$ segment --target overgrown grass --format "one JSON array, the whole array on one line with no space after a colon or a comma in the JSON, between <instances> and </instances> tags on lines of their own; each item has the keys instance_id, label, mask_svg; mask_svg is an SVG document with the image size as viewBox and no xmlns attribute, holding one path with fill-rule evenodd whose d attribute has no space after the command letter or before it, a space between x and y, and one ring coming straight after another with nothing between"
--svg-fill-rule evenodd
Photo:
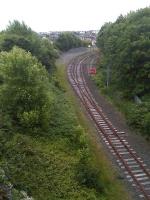
<instances>
[{"instance_id":1,"label":"overgrown grass","mask_svg":"<svg viewBox=\"0 0 150 200\"><path fill-rule=\"evenodd\" d=\"M70 105L63 97L64 96L62 92L58 91L58 92L53 112L53 120L51 123L51 127L47 135L34 135L25 133L15 132L15 130L9 132L9 134L2 131L0 132L1 146L0 144L1 155L0 153L1 166L5 172L7 178L16 190L20 191L24 190L27 194L37 200L57 200L61 199L66 200L92 200L98 199L101 195L98 189L104 194L103 188L97 184L93 185L93 178L99 183L99 172L92 163L92 159L84 134L83 130L78 123ZM16 192L13 195L13 199L23 199ZM84 165L86 172L83 174L80 167ZM5 180L1 180L1 184L5 184ZM84 157L87 162L82 162Z\"/></svg>"},{"instance_id":2,"label":"overgrown grass","mask_svg":"<svg viewBox=\"0 0 150 200\"><path fill-rule=\"evenodd\" d=\"M47 129L43 129L41 134L40 131L42 129L38 129L36 133L29 132L22 127L18 128L14 126L9 125L9 119L5 121L7 129L1 127L0 132L0 184L12 188L12 198L15 200L25 199L27 195L32 197L36 200L115 200L130 199L127 193L123 188L121 181L118 180L116 172L111 169L111 166L104 155L104 153L97 143L95 135L91 136L95 131L86 118L79 103L76 99L67 81L65 70L65 66L58 65L55 77L51 81L51 86L50 90L53 94L53 103L51 109L51 114L50 123ZM0 190L0 197L8 195L6 190Z\"/></svg>"},{"instance_id":3,"label":"overgrown grass","mask_svg":"<svg viewBox=\"0 0 150 200\"><path fill-rule=\"evenodd\" d=\"M63 65L60 64L60 62L57 66L57 78L61 83L61 84L65 89L67 98L69 101L73 111L75 114L80 125L84 130L88 143L89 148L92 156L93 161L93 165L98 169L100 170L100 179L101 185L104 189L104 193L101 195L104 196L97 199L101 199L100 200L104 198L106 200L123 200L121 199L127 200L131 199L131 197L124 187L122 181L118 179L118 174L115 169L112 169L112 164L108 159L106 155L106 153L101 146L98 140L99 140L95 129L92 124L86 116L86 112L77 99L72 89L67 80L66 67Z\"/></svg>"}]
</instances>

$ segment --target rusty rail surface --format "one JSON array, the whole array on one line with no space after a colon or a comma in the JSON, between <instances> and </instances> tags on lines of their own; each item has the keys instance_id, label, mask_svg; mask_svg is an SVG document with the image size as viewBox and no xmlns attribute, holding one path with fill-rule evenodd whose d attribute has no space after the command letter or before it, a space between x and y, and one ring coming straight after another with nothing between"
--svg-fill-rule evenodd
<instances>
[{"instance_id":1,"label":"rusty rail surface","mask_svg":"<svg viewBox=\"0 0 150 200\"><path fill-rule=\"evenodd\" d=\"M129 144L125 137L125 133L121 132L116 129L105 115L102 110L102 108L98 105L90 91L86 83L84 76L85 69L82 69L86 67L90 61L95 55L87 53L74 59L69 65L67 70L68 76L69 81L73 88L75 92L78 96L85 107L89 115L95 124L98 132L100 136L114 157L115 157L118 164L123 170L125 174L128 181L132 183L132 185L135 189L139 197L143 198L146 200L150 200L150 171L146 165Z\"/></svg>"}]
</instances>

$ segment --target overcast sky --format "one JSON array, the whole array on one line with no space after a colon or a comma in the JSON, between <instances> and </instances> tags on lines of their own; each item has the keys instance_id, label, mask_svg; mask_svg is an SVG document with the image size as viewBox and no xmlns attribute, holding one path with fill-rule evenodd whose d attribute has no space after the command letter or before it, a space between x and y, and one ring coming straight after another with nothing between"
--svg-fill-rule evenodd
<instances>
[{"instance_id":1,"label":"overcast sky","mask_svg":"<svg viewBox=\"0 0 150 200\"><path fill-rule=\"evenodd\" d=\"M59 30L57 31L85 30L91 30L89 29L99 30L102 25L106 22L110 21L114 21L120 14L126 14L131 11L150 6L150 0L0 0L0 30L5 29L9 21L13 21L15 19L21 21L23 21L34 30L38 32L47 31L54 31Z\"/></svg>"}]
</instances>

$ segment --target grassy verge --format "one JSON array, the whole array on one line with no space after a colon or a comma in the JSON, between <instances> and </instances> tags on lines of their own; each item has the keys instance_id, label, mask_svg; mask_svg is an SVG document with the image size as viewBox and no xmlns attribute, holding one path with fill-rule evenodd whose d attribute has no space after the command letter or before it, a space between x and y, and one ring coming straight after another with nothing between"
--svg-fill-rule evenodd
<instances>
[{"instance_id":1,"label":"grassy verge","mask_svg":"<svg viewBox=\"0 0 150 200\"><path fill-rule=\"evenodd\" d=\"M113 200L123 200L121 199L127 200L131 199L131 197L124 187L122 181L117 178L118 177L117 173L114 168L113 170L112 167L112 163L107 159L106 154L100 145L100 144L96 135L96 131L87 117L86 118L85 110L81 107L79 102L75 96L75 95L72 89L67 80L66 69L67 68L63 65L59 64L57 66L57 78L65 89L66 93L66 96L69 101L73 111L75 114L77 118L78 122L83 129L86 134L86 138L88 139L88 142L90 149L94 162L95 167L100 169L101 174L100 177L100 181L102 182L103 186L105 189L103 196L104 199Z\"/></svg>"}]
</instances>

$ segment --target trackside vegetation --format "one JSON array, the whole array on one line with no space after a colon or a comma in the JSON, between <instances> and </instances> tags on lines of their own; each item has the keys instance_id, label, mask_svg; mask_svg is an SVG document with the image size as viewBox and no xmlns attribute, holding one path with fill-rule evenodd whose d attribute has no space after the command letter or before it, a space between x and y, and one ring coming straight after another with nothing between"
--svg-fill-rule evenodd
<instances>
[{"instance_id":1,"label":"trackside vegetation","mask_svg":"<svg viewBox=\"0 0 150 200\"><path fill-rule=\"evenodd\" d=\"M65 32L61 34L60 35L56 41L55 44L58 49L62 51L68 51L70 49L80 47L86 47L91 43L88 41L83 41L74 34L75 33L69 32Z\"/></svg>"},{"instance_id":2,"label":"trackside vegetation","mask_svg":"<svg viewBox=\"0 0 150 200\"><path fill-rule=\"evenodd\" d=\"M0 33L0 46L1 50L0 55L0 198L6 200L10 199L17 200L33 199L38 200L118 200L122 200L122 194L126 194L115 178L113 173L108 174L103 172L104 166L100 167L87 139L86 128L79 122L78 117L68 96L68 89L64 86L63 79L66 81L64 74L64 68L62 67L63 72L61 78L59 69L55 67L56 50L49 40L43 40L26 25L17 21L10 24L6 30ZM127 195L123 200L129 199Z\"/></svg>"},{"instance_id":3,"label":"trackside vegetation","mask_svg":"<svg viewBox=\"0 0 150 200\"><path fill-rule=\"evenodd\" d=\"M113 100L125 114L126 117L129 124L138 131L142 133L146 138L150 138L150 74L150 22L150 8L144 8L146 9L141 9L135 12L132 12L125 16L119 16L117 20L113 23L108 23L104 24L98 34L97 41L97 45L100 50L100 63L98 69L99 72L96 78L97 83L105 94L112 98Z\"/></svg>"},{"instance_id":4,"label":"trackside vegetation","mask_svg":"<svg viewBox=\"0 0 150 200\"><path fill-rule=\"evenodd\" d=\"M17 46L27 51L31 52L31 54L37 58L45 67L49 72L53 71L55 67L55 59L57 58L58 54L56 48L55 49L51 42L51 41L45 38L43 39L35 32L23 22L21 23L16 20L14 21L9 23L9 24L6 29L7 30L2 31L0 35L0 51L7 51L11 50L14 46Z\"/></svg>"}]
</instances>

